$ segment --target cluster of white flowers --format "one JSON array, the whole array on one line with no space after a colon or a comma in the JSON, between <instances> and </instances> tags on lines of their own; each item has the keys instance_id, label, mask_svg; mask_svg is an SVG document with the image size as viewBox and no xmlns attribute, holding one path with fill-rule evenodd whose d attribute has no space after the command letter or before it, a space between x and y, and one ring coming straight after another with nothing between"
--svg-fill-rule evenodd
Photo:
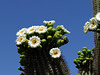
<instances>
[{"instance_id":1,"label":"cluster of white flowers","mask_svg":"<svg viewBox=\"0 0 100 75\"><path fill-rule=\"evenodd\" d=\"M26 38L26 34L29 34L27 35L31 34L35 33L34 32L39 34L44 33L46 33L47 29L47 27L42 25L40 26L34 26L27 28L22 28L22 29L18 31L16 35L18 36L16 40L16 44L19 45L21 45L24 41L25 43ZM28 45L33 48L35 48L39 46L41 42L40 43L40 38L37 36L33 36L31 37L30 37L28 41Z\"/></svg>"},{"instance_id":2,"label":"cluster of white flowers","mask_svg":"<svg viewBox=\"0 0 100 75\"><path fill-rule=\"evenodd\" d=\"M41 33L45 33L47 31L47 27L42 25L40 26L34 26L27 28L29 29L25 28L22 28L22 29L18 31L16 35L19 36L21 36L25 34L25 33L29 34L33 34L35 32L40 34Z\"/></svg>"},{"instance_id":3,"label":"cluster of white flowers","mask_svg":"<svg viewBox=\"0 0 100 75\"><path fill-rule=\"evenodd\" d=\"M97 29L98 25L98 21L100 21L100 12L98 12L95 17L91 18L90 21L91 22L86 22L84 28L84 33L87 33L89 29L90 30L94 30Z\"/></svg>"},{"instance_id":4,"label":"cluster of white flowers","mask_svg":"<svg viewBox=\"0 0 100 75\"><path fill-rule=\"evenodd\" d=\"M59 40L60 38L63 42L62 46L64 43L65 45L66 40L64 40L68 38L63 39L65 38L61 38L62 36L63 35L67 33L70 34L70 32L66 29L65 28L63 25L60 25L55 28L53 28L53 24L56 22L53 20L49 21L43 21L44 24L46 24L46 26L43 25L39 26L32 26L28 28L23 28L16 33L17 36L16 43L18 47L23 47L27 46L29 48L27 49L32 48L38 48L38 50L41 46L41 48L47 46L46 42L47 43L49 43L49 45L53 45L52 44L53 41L51 40L57 40L57 43L60 43L59 42L58 38ZM58 47L60 46L58 46L59 44L57 44L56 48L55 47L50 49L48 55L49 53L51 57L55 59L56 58L60 58L61 56L61 51ZM96 21L91 19L90 21L92 24L92 21ZM91 23L87 23L88 25ZM46 36L43 35L47 34L46 35ZM55 39L56 37L57 39ZM50 43L49 41L50 39ZM45 46L42 46L43 45Z\"/></svg>"},{"instance_id":5,"label":"cluster of white flowers","mask_svg":"<svg viewBox=\"0 0 100 75\"><path fill-rule=\"evenodd\" d=\"M64 31L66 33L70 34L70 32L66 29L65 28L63 25L60 25L61 27Z\"/></svg>"},{"instance_id":6,"label":"cluster of white flowers","mask_svg":"<svg viewBox=\"0 0 100 75\"><path fill-rule=\"evenodd\" d=\"M49 55L50 54L52 58L59 58L61 56L61 52L59 48L54 48L50 49Z\"/></svg>"}]
</instances>

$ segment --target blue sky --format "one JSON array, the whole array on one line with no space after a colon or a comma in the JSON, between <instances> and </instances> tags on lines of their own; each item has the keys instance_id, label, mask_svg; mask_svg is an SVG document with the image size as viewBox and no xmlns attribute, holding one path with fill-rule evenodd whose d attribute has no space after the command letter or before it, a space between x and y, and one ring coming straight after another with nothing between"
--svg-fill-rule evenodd
<instances>
[{"instance_id":1,"label":"blue sky","mask_svg":"<svg viewBox=\"0 0 100 75\"><path fill-rule=\"evenodd\" d=\"M88 49L92 49L93 46L94 48L94 40L93 33L91 32L84 34L83 29L83 27L86 21L89 21L90 17L91 19L93 15L92 3L91 0L0 0L0 75L19 75L21 72L17 69L20 65L19 63L20 57L18 56L20 56L17 52L17 47L15 42L16 38L16 32L20 29L24 27L28 28L29 27L33 25L43 25L43 21L46 20L54 20L57 22L54 24L54 28L55 27L60 24L64 25L66 29L67 29L72 33L65 35L68 37L69 41L69 43L59 48L62 50L62 54L64 57L64 58L68 65L71 75L77 75L75 74L79 71L75 68L75 63L74 65L73 60L77 58L77 51L82 50L82 47L86 46Z\"/></svg>"}]
</instances>

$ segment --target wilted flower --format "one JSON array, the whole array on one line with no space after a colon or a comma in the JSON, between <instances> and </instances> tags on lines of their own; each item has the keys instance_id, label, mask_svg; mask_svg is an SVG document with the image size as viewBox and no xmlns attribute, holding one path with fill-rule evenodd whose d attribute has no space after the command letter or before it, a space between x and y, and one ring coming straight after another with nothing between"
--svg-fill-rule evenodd
<instances>
[{"instance_id":1,"label":"wilted flower","mask_svg":"<svg viewBox=\"0 0 100 75\"><path fill-rule=\"evenodd\" d=\"M41 42L39 37L37 36L31 36L33 37L29 38L28 44L31 48L35 48L39 46Z\"/></svg>"},{"instance_id":2,"label":"wilted flower","mask_svg":"<svg viewBox=\"0 0 100 75\"><path fill-rule=\"evenodd\" d=\"M27 32L27 28L22 28L22 29L18 31L16 35L18 36L22 36L23 35Z\"/></svg>"},{"instance_id":3,"label":"wilted flower","mask_svg":"<svg viewBox=\"0 0 100 75\"><path fill-rule=\"evenodd\" d=\"M60 25L64 32L70 34L70 32L66 29L65 28L63 25Z\"/></svg>"},{"instance_id":4,"label":"wilted flower","mask_svg":"<svg viewBox=\"0 0 100 75\"><path fill-rule=\"evenodd\" d=\"M61 56L61 52L59 48L52 48L50 51L50 55L54 58L59 58Z\"/></svg>"},{"instance_id":5,"label":"wilted flower","mask_svg":"<svg viewBox=\"0 0 100 75\"><path fill-rule=\"evenodd\" d=\"M87 33L88 31L88 27L89 29L90 22L86 22L84 28L84 33Z\"/></svg>"}]
</instances>

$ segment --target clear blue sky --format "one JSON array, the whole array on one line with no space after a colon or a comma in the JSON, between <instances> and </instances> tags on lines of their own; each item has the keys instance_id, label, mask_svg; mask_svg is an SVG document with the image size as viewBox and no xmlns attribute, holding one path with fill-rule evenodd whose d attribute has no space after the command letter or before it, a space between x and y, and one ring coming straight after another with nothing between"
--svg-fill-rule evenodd
<instances>
[{"instance_id":1,"label":"clear blue sky","mask_svg":"<svg viewBox=\"0 0 100 75\"><path fill-rule=\"evenodd\" d=\"M43 20L55 20L56 22L54 26L56 27L59 24L63 24L71 33L72 34L67 34L68 40L69 38L69 43L65 45L60 48L62 51L62 55L63 55L65 60L67 63L71 73L71 75L77 75L75 74L79 71L75 68L75 63L74 65L73 60L77 58L77 51L82 50L82 47L87 46L88 49L92 49L93 46L94 48L94 42L93 33L91 32L84 34L83 29L83 27L86 21L90 21L89 20L92 16L93 15L92 4L91 0L0 0L0 75L19 75L21 72L17 69L20 65L19 63L20 57L18 56L20 56L17 52L17 47L15 42L16 38L16 32L20 29L24 27L28 28L30 26L35 25L39 25L43 24Z\"/></svg>"}]
</instances>

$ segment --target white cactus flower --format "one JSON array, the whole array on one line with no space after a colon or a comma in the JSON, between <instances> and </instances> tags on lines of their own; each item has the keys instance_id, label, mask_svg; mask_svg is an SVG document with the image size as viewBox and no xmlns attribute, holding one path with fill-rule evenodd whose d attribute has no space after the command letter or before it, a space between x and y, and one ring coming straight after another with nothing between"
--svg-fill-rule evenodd
<instances>
[{"instance_id":1,"label":"white cactus flower","mask_svg":"<svg viewBox=\"0 0 100 75\"><path fill-rule=\"evenodd\" d=\"M41 34L42 33L46 33L47 29L47 27L45 26L39 26L36 31L37 33Z\"/></svg>"},{"instance_id":2,"label":"white cactus flower","mask_svg":"<svg viewBox=\"0 0 100 75\"><path fill-rule=\"evenodd\" d=\"M90 22L86 22L84 28L84 33L87 33L89 28Z\"/></svg>"},{"instance_id":3,"label":"white cactus flower","mask_svg":"<svg viewBox=\"0 0 100 75\"><path fill-rule=\"evenodd\" d=\"M52 56L51 57L55 58L59 58L61 56L61 52L59 48L52 48L51 50L50 48L50 53L48 53Z\"/></svg>"},{"instance_id":4,"label":"white cactus flower","mask_svg":"<svg viewBox=\"0 0 100 75\"><path fill-rule=\"evenodd\" d=\"M33 37L29 38L28 44L31 48L35 48L39 46L41 42L39 37L37 36L31 36Z\"/></svg>"},{"instance_id":5,"label":"white cactus flower","mask_svg":"<svg viewBox=\"0 0 100 75\"><path fill-rule=\"evenodd\" d=\"M99 11L96 15L96 18L99 22L100 20L100 13Z\"/></svg>"},{"instance_id":6,"label":"white cactus flower","mask_svg":"<svg viewBox=\"0 0 100 75\"><path fill-rule=\"evenodd\" d=\"M23 28L17 32L16 36L20 36L24 35L27 31L27 28Z\"/></svg>"},{"instance_id":7,"label":"white cactus flower","mask_svg":"<svg viewBox=\"0 0 100 75\"><path fill-rule=\"evenodd\" d=\"M90 22L89 29L92 30L96 29L98 25L97 21L95 17L94 17L90 19Z\"/></svg>"},{"instance_id":8,"label":"white cactus flower","mask_svg":"<svg viewBox=\"0 0 100 75\"><path fill-rule=\"evenodd\" d=\"M52 20L47 22L49 23L47 24L51 25L55 23L55 22L56 21Z\"/></svg>"},{"instance_id":9,"label":"white cactus flower","mask_svg":"<svg viewBox=\"0 0 100 75\"><path fill-rule=\"evenodd\" d=\"M53 25L55 22L55 20L47 21L44 20L43 22L44 24Z\"/></svg>"},{"instance_id":10,"label":"white cactus flower","mask_svg":"<svg viewBox=\"0 0 100 75\"><path fill-rule=\"evenodd\" d=\"M33 27L29 27L27 30L27 34L31 34L34 33L37 27L35 26L31 26Z\"/></svg>"},{"instance_id":11,"label":"white cactus flower","mask_svg":"<svg viewBox=\"0 0 100 75\"><path fill-rule=\"evenodd\" d=\"M24 41L25 43L26 37L25 35L24 35L22 36L18 36L16 40L16 44L19 45L21 45Z\"/></svg>"}]
</instances>

